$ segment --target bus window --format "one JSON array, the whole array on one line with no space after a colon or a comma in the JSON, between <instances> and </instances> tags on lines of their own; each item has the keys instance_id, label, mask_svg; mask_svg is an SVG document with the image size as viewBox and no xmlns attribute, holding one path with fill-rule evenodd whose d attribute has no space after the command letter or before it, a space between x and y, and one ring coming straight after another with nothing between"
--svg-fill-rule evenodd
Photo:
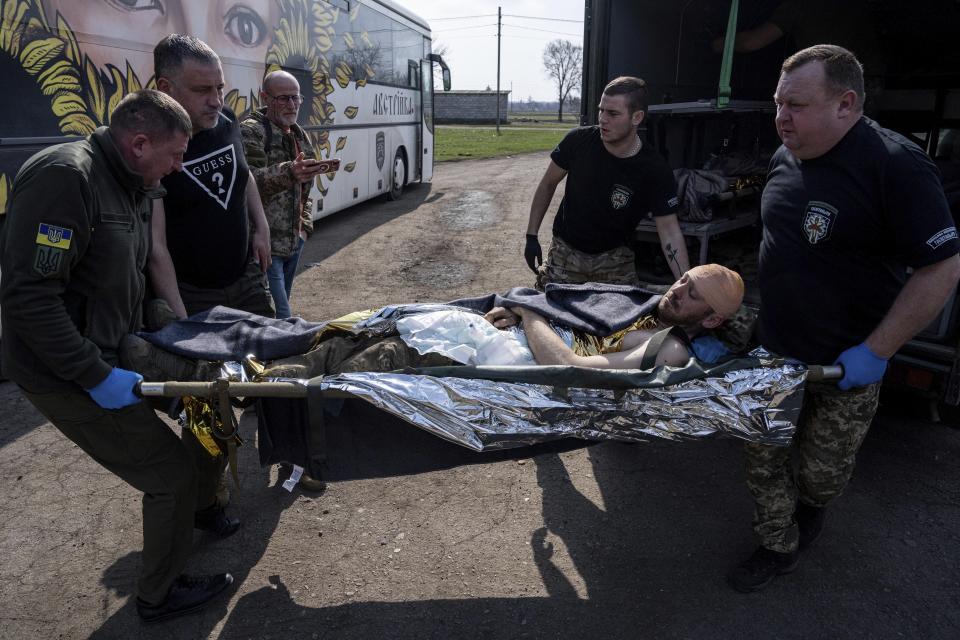
<instances>
[{"instance_id":1,"label":"bus window","mask_svg":"<svg viewBox=\"0 0 960 640\"><path fill-rule=\"evenodd\" d=\"M419 88L419 76L420 72L419 67L419 62L415 60L408 60L407 67L407 86L414 88Z\"/></svg>"},{"instance_id":2,"label":"bus window","mask_svg":"<svg viewBox=\"0 0 960 640\"><path fill-rule=\"evenodd\" d=\"M392 40L393 32L391 19L384 15L362 4L355 19L350 26L350 32L354 47L347 52L355 56L355 64L367 65L372 72L371 81L377 83L396 83L393 65L393 44Z\"/></svg>"},{"instance_id":3,"label":"bus window","mask_svg":"<svg viewBox=\"0 0 960 640\"><path fill-rule=\"evenodd\" d=\"M409 80L419 75L419 70L415 69L412 73L407 72L411 63L418 67L422 48L422 34L405 27L401 22L392 21L393 31L393 66L396 82L399 83L406 78L405 86L416 87L420 83L414 83Z\"/></svg>"}]
</instances>

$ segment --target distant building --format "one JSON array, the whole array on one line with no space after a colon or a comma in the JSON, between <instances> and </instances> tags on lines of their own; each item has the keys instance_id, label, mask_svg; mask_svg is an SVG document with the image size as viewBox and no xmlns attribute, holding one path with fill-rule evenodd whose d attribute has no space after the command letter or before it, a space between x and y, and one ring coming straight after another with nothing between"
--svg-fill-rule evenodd
<instances>
[{"instance_id":1,"label":"distant building","mask_svg":"<svg viewBox=\"0 0 960 640\"><path fill-rule=\"evenodd\" d=\"M450 91L437 91L434 95L434 112L435 121L440 124L475 123L495 124L497 117L497 92L493 90L452 90ZM509 91L505 90L499 92L500 108L500 123L504 124L508 122Z\"/></svg>"}]
</instances>

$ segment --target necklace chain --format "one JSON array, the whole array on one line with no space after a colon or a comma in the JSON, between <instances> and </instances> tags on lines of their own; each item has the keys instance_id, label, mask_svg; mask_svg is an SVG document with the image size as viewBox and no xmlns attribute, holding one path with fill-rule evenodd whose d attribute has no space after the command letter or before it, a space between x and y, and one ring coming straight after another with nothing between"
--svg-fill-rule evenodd
<instances>
[{"instance_id":1,"label":"necklace chain","mask_svg":"<svg viewBox=\"0 0 960 640\"><path fill-rule=\"evenodd\" d=\"M631 157L635 155L640 151L642 143L641 139L636 135L634 144L630 151L625 155L621 157Z\"/></svg>"}]
</instances>

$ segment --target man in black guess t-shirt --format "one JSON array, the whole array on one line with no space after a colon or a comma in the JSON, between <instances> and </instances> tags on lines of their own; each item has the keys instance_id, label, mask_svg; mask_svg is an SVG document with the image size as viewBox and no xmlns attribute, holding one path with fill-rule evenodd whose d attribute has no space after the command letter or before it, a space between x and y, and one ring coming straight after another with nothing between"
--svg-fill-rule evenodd
<instances>
[{"instance_id":1,"label":"man in black guess t-shirt","mask_svg":"<svg viewBox=\"0 0 960 640\"><path fill-rule=\"evenodd\" d=\"M819 536L827 503L842 492L853 471L855 457L876 411L879 388L889 357L936 316L960 278L957 234L934 164L919 147L863 116L864 85L861 65L850 51L835 45L817 45L798 52L784 62L776 94L778 133L783 143L771 161L761 206L764 231L760 254L760 340L767 350L811 364L842 364L845 376L837 383L807 383L803 410L792 448L746 444L747 483L755 500L754 528L761 546L727 576L733 588L753 592L796 567L799 552ZM795 453L799 463L795 481L791 461Z\"/></svg>"},{"instance_id":2,"label":"man in black guess t-shirt","mask_svg":"<svg viewBox=\"0 0 960 640\"><path fill-rule=\"evenodd\" d=\"M183 170L162 183L167 195L154 208L151 226L152 238L148 269L154 291L181 318L221 305L269 317L275 316L265 274L271 260L269 230L255 182L249 179L237 116L223 106L224 79L219 59L210 47L194 37L172 34L160 42L153 51L157 88L177 100L190 116L194 130L183 161ZM225 538L238 530L239 520L227 516L223 508L228 496L223 478L227 456L211 457L189 429L183 429L182 438L198 469L196 526Z\"/></svg>"},{"instance_id":3,"label":"man in black guess t-shirt","mask_svg":"<svg viewBox=\"0 0 960 640\"><path fill-rule=\"evenodd\" d=\"M535 192L530 211L524 255L529 266L537 275L537 286L542 289L547 282L580 283L591 281L638 285L632 248L637 224L649 214L653 214L664 255L676 280L690 268L686 247L676 214L679 202L673 174L663 158L643 144L637 133L647 108L647 89L643 79L619 76L605 87L599 106L599 126L577 128L568 133L551 155L551 161ZM541 265L542 252L537 235L556 188L566 178L565 193L554 220L552 244L545 263Z\"/></svg>"},{"instance_id":4,"label":"man in black guess t-shirt","mask_svg":"<svg viewBox=\"0 0 960 640\"><path fill-rule=\"evenodd\" d=\"M223 106L223 72L218 57L205 43L192 37L173 34L161 41L154 50L157 88L176 99L190 114L194 129L184 160L184 170L162 182L167 194L154 212L150 275L157 294L166 301L177 316L182 318L208 309L219 304L270 317L275 313L264 273L271 260L269 230L255 182L250 180L241 138L239 121L234 113Z\"/></svg>"}]
</instances>

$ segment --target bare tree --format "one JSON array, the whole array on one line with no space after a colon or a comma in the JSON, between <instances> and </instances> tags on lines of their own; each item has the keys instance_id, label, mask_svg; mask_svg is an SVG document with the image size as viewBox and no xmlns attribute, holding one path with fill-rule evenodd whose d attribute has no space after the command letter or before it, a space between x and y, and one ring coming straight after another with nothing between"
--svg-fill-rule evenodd
<instances>
[{"instance_id":1,"label":"bare tree","mask_svg":"<svg viewBox=\"0 0 960 640\"><path fill-rule=\"evenodd\" d=\"M563 106L571 91L580 86L582 70L582 47L574 44L568 40L556 39L547 44L543 53L543 63L548 76L553 80L556 85L558 93L558 121L562 121Z\"/></svg>"}]
</instances>

